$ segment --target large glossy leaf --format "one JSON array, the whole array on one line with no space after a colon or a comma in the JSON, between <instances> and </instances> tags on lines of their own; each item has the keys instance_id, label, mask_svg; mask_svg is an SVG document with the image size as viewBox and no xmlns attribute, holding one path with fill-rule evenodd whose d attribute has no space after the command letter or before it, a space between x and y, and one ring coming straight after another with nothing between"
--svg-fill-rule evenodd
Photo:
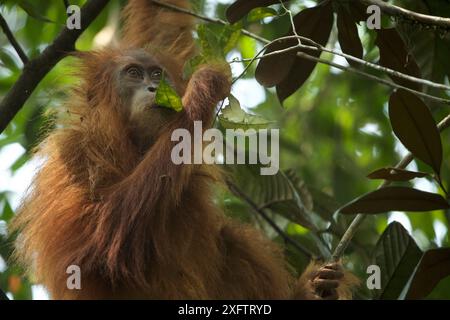
<instances>
[{"instance_id":1,"label":"large glossy leaf","mask_svg":"<svg viewBox=\"0 0 450 320\"><path fill-rule=\"evenodd\" d=\"M401 169L390 167L386 168L382 168L370 173L367 177L371 179L383 179L391 181L408 181L415 178L420 178L428 176L428 173L422 172L417 172Z\"/></svg>"},{"instance_id":2,"label":"large glossy leaf","mask_svg":"<svg viewBox=\"0 0 450 320\"><path fill-rule=\"evenodd\" d=\"M418 299L425 298L441 280L450 275L450 248L440 248L438 249L432 249L425 252L413 277L406 297L408 299Z\"/></svg>"},{"instance_id":3,"label":"large glossy leaf","mask_svg":"<svg viewBox=\"0 0 450 320\"><path fill-rule=\"evenodd\" d=\"M415 156L432 167L439 176L441 167L443 152L441 138L438 129L429 109L422 100L415 95L405 90L399 90L391 95L389 102L389 115L393 130L396 135L408 150Z\"/></svg>"},{"instance_id":4,"label":"large glossy leaf","mask_svg":"<svg viewBox=\"0 0 450 320\"><path fill-rule=\"evenodd\" d=\"M255 77L260 84L269 87L283 83L287 79L297 78L295 91L308 77L314 68L315 63L307 60L296 58L297 50L291 50L286 52L264 58L260 60L255 73ZM328 39L330 33L332 21L332 16L331 5L321 5L303 10L293 18L298 34L310 38L323 45L325 45ZM265 54L293 47L298 43L295 39L276 41L268 47ZM306 52L317 57L321 53L317 51L310 50ZM292 28L286 36L293 36ZM284 83L282 90L287 86Z\"/></svg>"},{"instance_id":5,"label":"large glossy leaf","mask_svg":"<svg viewBox=\"0 0 450 320\"><path fill-rule=\"evenodd\" d=\"M333 197L322 191L312 187L308 189L313 199L313 211L327 221L333 221L333 214L339 209L340 205L338 201Z\"/></svg>"},{"instance_id":6,"label":"large glossy leaf","mask_svg":"<svg viewBox=\"0 0 450 320\"><path fill-rule=\"evenodd\" d=\"M211 23L199 25L197 29L198 42L199 42L201 49L200 56L206 60L218 59L223 60L228 53L235 47L239 39L241 32L241 27L239 24L222 26Z\"/></svg>"},{"instance_id":7,"label":"large glossy leaf","mask_svg":"<svg viewBox=\"0 0 450 320\"><path fill-rule=\"evenodd\" d=\"M382 213L390 211L429 211L441 209L446 209L450 207L446 199L444 199L441 195L406 187L393 186L389 186L374 191L357 198L339 209L340 213L345 214L355 214L359 213L364 214L373 214Z\"/></svg>"},{"instance_id":8,"label":"large glossy leaf","mask_svg":"<svg viewBox=\"0 0 450 320\"><path fill-rule=\"evenodd\" d=\"M450 77L450 37L442 37L439 32L430 32L430 30L413 27L407 23L398 25L399 32L402 32L412 45L410 50L416 59L421 71L423 78L439 83L446 83L446 77ZM428 94L438 96L441 94L441 89L429 87L425 89ZM426 102L431 109L437 108L441 106L439 102L430 100ZM414 1L407 4L409 5L418 4L422 1Z\"/></svg>"},{"instance_id":9,"label":"large glossy leaf","mask_svg":"<svg viewBox=\"0 0 450 320\"><path fill-rule=\"evenodd\" d=\"M409 52L403 40L395 28L391 28L389 29L383 29L377 30L378 35L377 37L376 44L379 48L380 54L380 63L382 66L390 68L399 72L420 78L421 74L420 70L413 56ZM409 87L416 90L421 91L422 87L420 84L397 77L390 77L397 83Z\"/></svg>"},{"instance_id":10,"label":"large glossy leaf","mask_svg":"<svg viewBox=\"0 0 450 320\"><path fill-rule=\"evenodd\" d=\"M294 17L294 23L298 34L309 38L323 46L327 44L333 24L333 16L332 3L330 0L312 8L304 10ZM317 63L297 56L289 73L276 87L279 100L283 101L299 89L312 73ZM308 50L300 50L303 52L312 56L319 57L321 53L320 51Z\"/></svg>"},{"instance_id":11,"label":"large glossy leaf","mask_svg":"<svg viewBox=\"0 0 450 320\"><path fill-rule=\"evenodd\" d=\"M343 52L345 53L361 59L363 58L363 48L354 19L344 7L340 7L338 11L337 22L338 33L338 37L339 43ZM347 59L350 65L358 66L360 65L351 60Z\"/></svg>"},{"instance_id":12,"label":"large glossy leaf","mask_svg":"<svg viewBox=\"0 0 450 320\"><path fill-rule=\"evenodd\" d=\"M230 23L235 23L241 19L251 11L256 8L268 6L274 4L280 3L280 0L237 0L227 9L226 14L227 18ZM290 0L283 0L284 3Z\"/></svg>"},{"instance_id":13,"label":"large glossy leaf","mask_svg":"<svg viewBox=\"0 0 450 320\"><path fill-rule=\"evenodd\" d=\"M311 229L315 229L314 224L300 197L292 184L283 172L281 171L274 175L260 175L259 166L253 165L237 165L233 167L235 182L244 193L248 197L261 209L269 209L276 213L281 215L288 219L305 227Z\"/></svg>"},{"instance_id":14,"label":"large glossy leaf","mask_svg":"<svg viewBox=\"0 0 450 320\"><path fill-rule=\"evenodd\" d=\"M297 192L301 199L303 204L306 208L308 211L312 211L314 209L314 205L312 196L304 181L300 179L300 178L293 169L289 169L284 172L286 176L289 180Z\"/></svg>"},{"instance_id":15,"label":"large glossy leaf","mask_svg":"<svg viewBox=\"0 0 450 320\"><path fill-rule=\"evenodd\" d=\"M414 240L408 233L401 224L397 222L392 222L386 229L379 240L373 254L373 264L380 266L381 276L381 289L375 292L375 296L380 299L398 299L411 276L422 255L421 251L416 244Z\"/></svg>"},{"instance_id":16,"label":"large glossy leaf","mask_svg":"<svg viewBox=\"0 0 450 320\"><path fill-rule=\"evenodd\" d=\"M450 37L444 36L439 32L432 32L428 29L413 27L409 22L399 23L397 28L400 33L412 44L409 49L416 59L424 78L440 83L445 83L445 76L450 77ZM426 14L438 16L450 16L450 7L445 0L438 0L434 1L408 1L408 9ZM429 88L430 92L438 94L440 90L433 88Z\"/></svg>"},{"instance_id":17,"label":"large glossy leaf","mask_svg":"<svg viewBox=\"0 0 450 320\"><path fill-rule=\"evenodd\" d=\"M272 87L280 83L283 79L287 77L293 66L296 59L297 50L289 50L289 51L266 57L261 59L256 69L255 76L258 82L265 87ZM265 54L276 52L293 47L298 43L295 39L289 39L287 40L283 40L277 41L268 46Z\"/></svg>"},{"instance_id":18,"label":"large glossy leaf","mask_svg":"<svg viewBox=\"0 0 450 320\"><path fill-rule=\"evenodd\" d=\"M339 2L339 5L342 5L347 8L349 12L352 19L357 23L362 22L366 22L369 16L367 12L367 6L359 1L360 0L353 0L349 2Z\"/></svg>"}]
</instances>

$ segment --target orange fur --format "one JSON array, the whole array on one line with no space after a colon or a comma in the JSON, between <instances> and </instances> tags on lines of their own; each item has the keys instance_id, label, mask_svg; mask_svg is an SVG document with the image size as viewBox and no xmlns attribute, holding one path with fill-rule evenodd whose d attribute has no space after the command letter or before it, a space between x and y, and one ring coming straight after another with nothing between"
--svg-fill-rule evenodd
<instances>
[{"instance_id":1,"label":"orange fur","mask_svg":"<svg viewBox=\"0 0 450 320\"><path fill-rule=\"evenodd\" d=\"M13 224L13 230L20 231L16 247L16 257L34 276L36 281L45 285L54 299L144 298L173 299L189 298L194 299L263 299L310 298L305 281L311 278L311 269L317 270L317 265L311 266L298 283L288 272L280 248L250 226L239 225L224 216L212 201L212 183L220 177L215 167L200 165L174 165L169 157L174 144L170 138L173 129L184 128L192 131L194 119L210 124L214 113L214 106L230 92L230 76L219 66L202 66L187 83L181 79L181 67L193 51L191 32L192 20L188 17L155 7L145 0L131 0L125 11L127 20L122 48L81 54L80 85L74 89L65 106L68 114L60 119L57 127L38 148L37 155L45 161L36 176ZM170 69L171 74L177 75L175 85L183 97L184 110L164 128L154 143L144 155L140 154L129 138L129 130L115 86L113 68L130 47L145 47L152 52L160 63ZM80 266L82 274L82 290L70 290L66 288L67 267L74 264ZM187 7L187 1L169 1L180 6ZM167 52L164 56L157 52Z\"/></svg>"},{"instance_id":2,"label":"orange fur","mask_svg":"<svg viewBox=\"0 0 450 320\"><path fill-rule=\"evenodd\" d=\"M195 48L192 36L194 24L194 19L192 16L170 10L165 9L153 4L147 0L131 0L124 10L125 25L124 27L122 44L126 47L134 47L141 48L148 47L153 49L157 48L161 51L172 57L176 60L184 62L195 53ZM187 9L191 8L187 0L166 0L165 2L174 6Z\"/></svg>"}]
</instances>

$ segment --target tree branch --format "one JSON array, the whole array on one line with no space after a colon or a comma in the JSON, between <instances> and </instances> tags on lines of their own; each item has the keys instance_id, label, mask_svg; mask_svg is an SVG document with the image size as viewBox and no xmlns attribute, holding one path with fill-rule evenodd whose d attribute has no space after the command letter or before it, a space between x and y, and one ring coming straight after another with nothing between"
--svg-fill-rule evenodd
<instances>
[{"instance_id":1,"label":"tree branch","mask_svg":"<svg viewBox=\"0 0 450 320\"><path fill-rule=\"evenodd\" d=\"M24 65L28 63L28 58L27 56L20 45L15 38L10 29L6 21L2 15L0 13L0 26L5 34L7 38L16 51L17 53Z\"/></svg>"},{"instance_id":2,"label":"tree branch","mask_svg":"<svg viewBox=\"0 0 450 320\"><path fill-rule=\"evenodd\" d=\"M0 132L4 132L3 131L21 108L44 77L54 66L70 52L75 50L75 42L83 32L94 20L108 3L110 0L89 0L83 7L81 11L82 25L80 30L77 29L71 30L64 28L51 45L46 48L40 55L26 64L20 77L0 103Z\"/></svg>"},{"instance_id":3,"label":"tree branch","mask_svg":"<svg viewBox=\"0 0 450 320\"><path fill-rule=\"evenodd\" d=\"M357 230L364 220L366 216L365 214L358 214L353 220L336 247L334 252L332 256L334 260L338 260L343 254L349 243L356 233ZM412 154L409 153L394 167L400 169L404 169L411 163L414 158ZM438 127L439 131L441 132L450 127L450 115L449 115L439 122ZM381 188L387 186L392 182L387 180L386 180L378 187Z\"/></svg>"},{"instance_id":4,"label":"tree branch","mask_svg":"<svg viewBox=\"0 0 450 320\"><path fill-rule=\"evenodd\" d=\"M367 5L375 5L379 7L384 13L395 17L399 17L421 24L434 26L446 30L450 30L450 18L428 15L417 13L413 11L402 8L380 0L359 0L363 3Z\"/></svg>"},{"instance_id":5,"label":"tree branch","mask_svg":"<svg viewBox=\"0 0 450 320\"><path fill-rule=\"evenodd\" d=\"M344 66L331 61L330 61L307 54L303 52L297 52L297 56L312 61L317 62L334 67L341 70L354 73L393 88L399 89L403 89L410 92L427 99L429 99L443 104L450 105L450 100L441 98L400 85L392 81L384 79L352 67L350 66ZM275 55L278 55L290 51L296 51L300 48L304 49L321 50L321 49L314 46L309 46L300 44L287 48L271 52L267 54L259 56L262 51L270 44L287 38L291 38L296 36L290 36L288 37L279 38L271 42L268 42L264 48L252 59L245 59L241 61L250 61L251 64L256 60ZM423 83L422 79L416 78L411 76L403 75L402 78L408 78L415 82ZM249 69L249 64L247 66L238 78L233 80L233 83ZM398 74L398 72L392 70L392 74ZM309 40L308 38L300 37L304 40ZM324 51L332 51L331 49L323 50ZM438 86L444 86L443 84Z\"/></svg>"},{"instance_id":6,"label":"tree branch","mask_svg":"<svg viewBox=\"0 0 450 320\"><path fill-rule=\"evenodd\" d=\"M301 40L312 44L312 46L309 46L301 44L297 45L296 47L304 49L309 49L319 51L327 52L336 55L340 56L353 61L359 64L373 69L379 71L384 72L390 75L431 87L448 91L450 91L450 86L443 84L433 82L429 80L424 79L401 73L395 70L373 63L364 60L342 52L332 49L323 46L316 42L311 39L301 36L297 37ZM274 40L277 41L288 39L295 38L296 36L287 36ZM268 54L264 56L271 55Z\"/></svg>"},{"instance_id":7,"label":"tree branch","mask_svg":"<svg viewBox=\"0 0 450 320\"><path fill-rule=\"evenodd\" d=\"M302 52L298 52L296 56L307 59L307 60L319 62L337 68L341 70L346 71L357 74L390 87L398 89L402 89L431 100L448 105L450 105L450 100L441 98L418 91L398 84L392 81L384 79L351 67L344 66L324 59L315 57Z\"/></svg>"},{"instance_id":8,"label":"tree branch","mask_svg":"<svg viewBox=\"0 0 450 320\"><path fill-rule=\"evenodd\" d=\"M238 196L242 199L259 215L283 238L285 242L290 244L296 248L300 252L309 258L311 258L315 255L305 248L296 241L290 237L279 227L275 223L267 214L264 210L260 208L241 190L235 184L228 180L227 179L227 184L229 188L234 194Z\"/></svg>"},{"instance_id":9,"label":"tree branch","mask_svg":"<svg viewBox=\"0 0 450 320\"><path fill-rule=\"evenodd\" d=\"M414 82L446 90L450 90L450 87L442 84L404 74L400 72L374 64L350 55L331 49L326 48L306 37L299 36L299 39L313 44L313 46L306 46L302 44L286 49L288 50L292 50L300 48L304 48L323 51L342 56L371 68ZM336 68L363 76L372 80L391 87L399 89L403 89L421 96L425 98L445 104L450 105L450 100L441 98L423 93L395 83L354 68L337 64L333 62L318 58L302 52L300 52L296 55L309 60L332 66ZM208 22L225 25L229 25L229 23L221 19L211 18L174 5L165 3L159 0L152 0L152 2L162 7L187 14ZM266 39L244 29L240 31L245 35L255 39L265 44L265 48L271 43L279 40L278 38L271 42L270 40ZM260 58L255 57L253 61ZM281 49L278 53L284 52ZM273 52L269 54L277 54Z\"/></svg>"}]
</instances>

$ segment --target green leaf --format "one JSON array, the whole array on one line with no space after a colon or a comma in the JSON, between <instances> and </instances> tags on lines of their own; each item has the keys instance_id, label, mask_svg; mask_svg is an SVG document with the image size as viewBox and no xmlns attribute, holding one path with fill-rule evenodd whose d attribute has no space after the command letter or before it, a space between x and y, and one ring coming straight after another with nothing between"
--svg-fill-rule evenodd
<instances>
[{"instance_id":1,"label":"green leaf","mask_svg":"<svg viewBox=\"0 0 450 320\"><path fill-rule=\"evenodd\" d=\"M197 70L199 66L205 63L206 63L206 58L202 55L197 55L187 61L184 66L183 75L184 79L189 79L195 71L196 70Z\"/></svg>"},{"instance_id":2,"label":"green leaf","mask_svg":"<svg viewBox=\"0 0 450 320\"><path fill-rule=\"evenodd\" d=\"M27 0L19 0L18 3L21 8L30 16L40 21L48 23L53 23L55 22L51 20L44 16L40 14L36 7Z\"/></svg>"},{"instance_id":3,"label":"green leaf","mask_svg":"<svg viewBox=\"0 0 450 320\"><path fill-rule=\"evenodd\" d=\"M413 155L432 167L436 174L440 175L443 154L441 138L438 129L429 109L422 100L415 95L405 90L398 90L391 95L389 102L389 115L393 130L395 134L404 145Z\"/></svg>"},{"instance_id":4,"label":"green leaf","mask_svg":"<svg viewBox=\"0 0 450 320\"><path fill-rule=\"evenodd\" d=\"M229 6L226 12L226 15L229 22L233 24L234 23L241 19L255 8L268 6L274 4L279 4L281 0L237 0ZM283 2L287 2L290 0L283 0Z\"/></svg>"},{"instance_id":5,"label":"green leaf","mask_svg":"<svg viewBox=\"0 0 450 320\"><path fill-rule=\"evenodd\" d=\"M222 31L220 35L220 47L223 48L223 54L225 55L237 46L237 43L239 39L241 34L241 30L240 25L236 25L230 26L227 25L222 27Z\"/></svg>"},{"instance_id":6,"label":"green leaf","mask_svg":"<svg viewBox=\"0 0 450 320\"><path fill-rule=\"evenodd\" d=\"M294 187L300 197L302 201L302 202L307 209L308 211L312 211L314 208L313 199L311 194L304 181L300 179L293 169L289 169L285 171L286 178L287 177Z\"/></svg>"},{"instance_id":7,"label":"green leaf","mask_svg":"<svg viewBox=\"0 0 450 320\"><path fill-rule=\"evenodd\" d=\"M16 63L16 62L11 53L7 50L3 48L0 48L0 60L5 67L14 72L14 71L18 71L20 69Z\"/></svg>"},{"instance_id":8,"label":"green leaf","mask_svg":"<svg viewBox=\"0 0 450 320\"><path fill-rule=\"evenodd\" d=\"M246 197L250 198L252 202L256 204L258 208L263 210L268 209L288 219L309 229L315 230L316 228L311 218L310 213L305 207L295 188L283 172L281 171L274 175L260 175L260 166L256 165L232 165L234 179L237 185ZM242 195L236 194L237 196L242 197Z\"/></svg>"},{"instance_id":9,"label":"green leaf","mask_svg":"<svg viewBox=\"0 0 450 320\"><path fill-rule=\"evenodd\" d=\"M408 49L411 55L414 56L420 68L423 79L427 79L439 83L446 83L446 77L450 77L450 49L450 42L448 37L443 37L440 32L431 32L426 28L417 28L408 23L400 23L396 25L397 29L408 43ZM443 0L437 0L435 1L408 1L408 9L413 11L431 15L444 16L450 16L450 6ZM439 96L440 90L436 88L428 88L426 93ZM440 102L428 101L429 108L440 107Z\"/></svg>"},{"instance_id":10,"label":"green leaf","mask_svg":"<svg viewBox=\"0 0 450 320\"><path fill-rule=\"evenodd\" d=\"M198 26L197 30L198 40L200 44L201 50L201 55L205 57L207 60L214 59L221 59L223 60L227 53L236 47L238 41L241 33L241 29L240 25L232 25L220 26L213 24L203 24Z\"/></svg>"},{"instance_id":11,"label":"green leaf","mask_svg":"<svg viewBox=\"0 0 450 320\"><path fill-rule=\"evenodd\" d=\"M314 50L287 50L282 53L262 58L259 62L255 72L255 77L260 84L266 87L271 87L276 85L277 93L279 100L283 101L300 88L309 77L313 71L317 63L313 61L308 60L297 57L297 53L301 51L312 56L319 57L322 52ZM334 17L331 2L325 1L314 7L308 8L303 10L294 17L294 23L298 31L299 35L307 37L324 46L328 41L333 24ZM296 39L288 39L290 40L277 41L268 46L265 54L290 48L294 48L298 43ZM284 36L293 36L293 30L292 29Z\"/></svg>"},{"instance_id":12,"label":"green leaf","mask_svg":"<svg viewBox=\"0 0 450 320\"><path fill-rule=\"evenodd\" d=\"M364 214L374 214L392 211L429 211L450 208L449 204L441 195L422 191L413 188L394 186L382 188L366 194L354 200L340 208L339 212L343 214L355 214L359 213Z\"/></svg>"},{"instance_id":13,"label":"green leaf","mask_svg":"<svg viewBox=\"0 0 450 320\"><path fill-rule=\"evenodd\" d=\"M450 300L450 289L449 291L450 285L450 276L447 276L447 277L443 279L434 287L432 291L426 298L428 300Z\"/></svg>"},{"instance_id":14,"label":"green leaf","mask_svg":"<svg viewBox=\"0 0 450 320\"><path fill-rule=\"evenodd\" d=\"M248 37L241 37L239 40L239 45L238 47L243 59L250 59L254 57L257 53L257 45L256 40ZM246 61L246 65L250 62Z\"/></svg>"},{"instance_id":15,"label":"green leaf","mask_svg":"<svg viewBox=\"0 0 450 320\"><path fill-rule=\"evenodd\" d=\"M255 115L249 114L242 110L239 102L232 94L229 98L229 104L224 108L219 116L219 120L222 126L227 129L241 129L246 130L251 128L254 129L259 129L266 128L271 122L267 120L262 117Z\"/></svg>"},{"instance_id":16,"label":"green leaf","mask_svg":"<svg viewBox=\"0 0 450 320\"><path fill-rule=\"evenodd\" d=\"M328 221L333 222L333 216L335 212L339 209L340 205L338 201L333 197L317 189L311 187L307 190L309 190L312 196L313 200L313 204L314 212L321 216L324 220Z\"/></svg>"},{"instance_id":17,"label":"green leaf","mask_svg":"<svg viewBox=\"0 0 450 320\"><path fill-rule=\"evenodd\" d=\"M408 181L415 178L422 178L430 175L424 172L415 172L397 168L391 167L382 168L375 171L366 176L370 179L382 179L392 181Z\"/></svg>"},{"instance_id":18,"label":"green leaf","mask_svg":"<svg viewBox=\"0 0 450 320\"><path fill-rule=\"evenodd\" d=\"M208 24L200 24L197 29L197 33L201 49L201 54L207 58L221 56L222 52L221 48L219 46L219 41L217 36L211 29Z\"/></svg>"},{"instance_id":19,"label":"green leaf","mask_svg":"<svg viewBox=\"0 0 450 320\"><path fill-rule=\"evenodd\" d=\"M418 266L410 284L406 299L421 299L426 297L441 280L450 275L450 248L439 248L437 249L432 249L425 252Z\"/></svg>"},{"instance_id":20,"label":"green leaf","mask_svg":"<svg viewBox=\"0 0 450 320\"><path fill-rule=\"evenodd\" d=\"M164 74L163 77L158 87L155 98L155 103L159 106L164 107L175 110L175 111L180 112L183 108L181 99L177 93L170 85L165 78Z\"/></svg>"},{"instance_id":21,"label":"green leaf","mask_svg":"<svg viewBox=\"0 0 450 320\"><path fill-rule=\"evenodd\" d=\"M260 21L261 20L268 17L272 17L277 15L277 11L271 8L265 7L260 7L252 10L250 12L247 17L247 20L250 22Z\"/></svg>"},{"instance_id":22,"label":"green leaf","mask_svg":"<svg viewBox=\"0 0 450 320\"><path fill-rule=\"evenodd\" d=\"M339 7L337 17L338 39L343 52L345 53L361 59L363 58L363 47L360 39L358 33L357 27L353 17L350 14L344 7ZM347 59L348 63L353 66L358 66L360 65L352 60Z\"/></svg>"},{"instance_id":23,"label":"green leaf","mask_svg":"<svg viewBox=\"0 0 450 320\"><path fill-rule=\"evenodd\" d=\"M8 222L14 215L14 212L9 203L10 202L5 199L4 204L3 211L0 216L1 219Z\"/></svg>"},{"instance_id":24,"label":"green leaf","mask_svg":"<svg viewBox=\"0 0 450 320\"><path fill-rule=\"evenodd\" d=\"M402 73L421 78L421 74L420 69L414 58L409 52L409 50L401 37L395 28L390 28L388 29L383 29L377 30L377 35L376 44L379 48L380 56L380 64L385 67L395 70ZM414 82L393 76L389 76L398 84L420 91L422 90L422 85Z\"/></svg>"},{"instance_id":25,"label":"green leaf","mask_svg":"<svg viewBox=\"0 0 450 320\"><path fill-rule=\"evenodd\" d=\"M422 255L422 251L418 247L414 240L408 233L401 224L397 222L392 222L386 229L379 240L373 254L373 264L379 266L381 271L381 290L376 290L376 296L380 299L398 299L400 295L411 276Z\"/></svg>"},{"instance_id":26,"label":"green leaf","mask_svg":"<svg viewBox=\"0 0 450 320\"><path fill-rule=\"evenodd\" d=\"M10 169L13 173L15 172L28 162L30 159L30 155L26 152L18 158L13 164Z\"/></svg>"}]
</instances>

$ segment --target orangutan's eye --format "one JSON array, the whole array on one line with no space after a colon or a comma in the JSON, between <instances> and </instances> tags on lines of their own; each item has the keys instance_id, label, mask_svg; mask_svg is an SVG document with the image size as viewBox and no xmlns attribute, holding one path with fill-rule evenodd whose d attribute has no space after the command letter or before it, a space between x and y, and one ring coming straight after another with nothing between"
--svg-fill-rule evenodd
<instances>
[{"instance_id":1,"label":"orangutan's eye","mask_svg":"<svg viewBox=\"0 0 450 320\"><path fill-rule=\"evenodd\" d=\"M126 74L132 78L137 79L143 79L143 74L142 70L138 67L134 66L130 66L132 67L127 68L126 72L128 73Z\"/></svg>"},{"instance_id":2,"label":"orangutan's eye","mask_svg":"<svg viewBox=\"0 0 450 320\"><path fill-rule=\"evenodd\" d=\"M152 80L160 81L162 78L162 74L163 74L162 70L158 68L159 69L156 69L152 71L150 76Z\"/></svg>"}]
</instances>

